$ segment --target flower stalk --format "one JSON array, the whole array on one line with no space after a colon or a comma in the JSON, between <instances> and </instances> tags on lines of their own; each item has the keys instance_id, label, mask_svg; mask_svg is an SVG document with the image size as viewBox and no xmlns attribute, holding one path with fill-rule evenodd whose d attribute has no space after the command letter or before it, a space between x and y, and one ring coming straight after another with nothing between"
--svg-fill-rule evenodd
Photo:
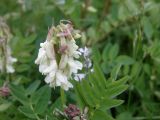
<instances>
[{"instance_id":1,"label":"flower stalk","mask_svg":"<svg viewBox=\"0 0 160 120\"><path fill-rule=\"evenodd\" d=\"M10 42L11 36L10 30L9 28L2 17L0 17L0 72L1 72L5 74L10 73L14 73L15 71L15 69L13 67L13 63L17 61L17 59L12 57L11 54L11 49L9 45L9 40Z\"/></svg>"}]
</instances>

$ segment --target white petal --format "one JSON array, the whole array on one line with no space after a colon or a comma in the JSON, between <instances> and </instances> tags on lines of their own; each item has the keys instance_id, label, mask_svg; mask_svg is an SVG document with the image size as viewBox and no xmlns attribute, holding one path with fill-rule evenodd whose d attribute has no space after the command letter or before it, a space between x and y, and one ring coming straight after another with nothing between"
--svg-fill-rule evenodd
<instances>
[{"instance_id":1,"label":"white petal","mask_svg":"<svg viewBox=\"0 0 160 120\"><path fill-rule=\"evenodd\" d=\"M35 61L36 64L40 64L40 63L42 59L45 55L46 53L43 48L40 48L39 51L37 59Z\"/></svg>"},{"instance_id":2,"label":"white petal","mask_svg":"<svg viewBox=\"0 0 160 120\"><path fill-rule=\"evenodd\" d=\"M73 53L73 57L78 58L80 58L78 57L82 54L78 51L74 51Z\"/></svg>"},{"instance_id":3,"label":"white petal","mask_svg":"<svg viewBox=\"0 0 160 120\"><path fill-rule=\"evenodd\" d=\"M76 39L82 38L81 37L81 35L77 33L74 35L75 40Z\"/></svg>"},{"instance_id":4,"label":"white petal","mask_svg":"<svg viewBox=\"0 0 160 120\"><path fill-rule=\"evenodd\" d=\"M79 51L82 53L84 53L84 48L79 48Z\"/></svg>"},{"instance_id":5,"label":"white petal","mask_svg":"<svg viewBox=\"0 0 160 120\"><path fill-rule=\"evenodd\" d=\"M51 82L53 78L48 74L45 78L45 82L47 83L51 83Z\"/></svg>"},{"instance_id":6,"label":"white petal","mask_svg":"<svg viewBox=\"0 0 160 120\"><path fill-rule=\"evenodd\" d=\"M39 70L42 74L46 75L47 74L46 70L47 72L48 65L46 64L40 64L39 66Z\"/></svg>"},{"instance_id":7,"label":"white petal","mask_svg":"<svg viewBox=\"0 0 160 120\"><path fill-rule=\"evenodd\" d=\"M73 88L73 85L69 82L66 83L68 84L62 84L61 86L64 90L68 91L70 89L68 88Z\"/></svg>"},{"instance_id":8,"label":"white petal","mask_svg":"<svg viewBox=\"0 0 160 120\"><path fill-rule=\"evenodd\" d=\"M71 72L76 73L77 73L77 71L82 69L83 66L82 63L76 60L71 59L68 61L69 67L70 65Z\"/></svg>"},{"instance_id":9,"label":"white petal","mask_svg":"<svg viewBox=\"0 0 160 120\"><path fill-rule=\"evenodd\" d=\"M60 70L61 69L64 69L66 67L68 59L68 56L66 55L62 55L61 58L59 65Z\"/></svg>"},{"instance_id":10,"label":"white petal","mask_svg":"<svg viewBox=\"0 0 160 120\"><path fill-rule=\"evenodd\" d=\"M45 81L47 83L54 83L52 82L56 79L55 78L56 71L52 71L51 73L46 76Z\"/></svg>"},{"instance_id":11,"label":"white petal","mask_svg":"<svg viewBox=\"0 0 160 120\"><path fill-rule=\"evenodd\" d=\"M7 73L14 73L15 72L14 68L10 65L7 65Z\"/></svg>"},{"instance_id":12,"label":"white petal","mask_svg":"<svg viewBox=\"0 0 160 120\"><path fill-rule=\"evenodd\" d=\"M57 86L61 86L62 83L67 83L67 76L62 73L61 71L57 71L56 76L56 84Z\"/></svg>"},{"instance_id":13,"label":"white petal","mask_svg":"<svg viewBox=\"0 0 160 120\"><path fill-rule=\"evenodd\" d=\"M74 74L74 78L76 81L80 81L84 78L85 78L86 75L81 73L82 74Z\"/></svg>"},{"instance_id":14,"label":"white petal","mask_svg":"<svg viewBox=\"0 0 160 120\"><path fill-rule=\"evenodd\" d=\"M52 60L54 61L50 61L52 62L47 66L46 67L43 71L44 74L50 73L50 72L58 70L57 69L57 64L55 60Z\"/></svg>"},{"instance_id":15,"label":"white petal","mask_svg":"<svg viewBox=\"0 0 160 120\"><path fill-rule=\"evenodd\" d=\"M55 55L54 48L52 44L52 43L46 41L44 45L44 49L46 50L46 53L49 58L54 59Z\"/></svg>"},{"instance_id":16,"label":"white petal","mask_svg":"<svg viewBox=\"0 0 160 120\"><path fill-rule=\"evenodd\" d=\"M91 51L91 50L86 47L84 49L84 56L86 57L90 55Z\"/></svg>"},{"instance_id":17,"label":"white petal","mask_svg":"<svg viewBox=\"0 0 160 120\"><path fill-rule=\"evenodd\" d=\"M12 57L11 58L10 60L12 63L17 62L17 59Z\"/></svg>"}]
</instances>

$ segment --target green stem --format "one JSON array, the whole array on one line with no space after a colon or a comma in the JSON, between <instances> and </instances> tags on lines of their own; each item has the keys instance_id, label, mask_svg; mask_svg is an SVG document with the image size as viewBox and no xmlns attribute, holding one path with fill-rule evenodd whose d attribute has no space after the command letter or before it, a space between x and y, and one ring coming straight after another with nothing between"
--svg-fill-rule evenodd
<instances>
[{"instance_id":1,"label":"green stem","mask_svg":"<svg viewBox=\"0 0 160 120\"><path fill-rule=\"evenodd\" d=\"M142 48L140 47L142 47L143 35L142 26L141 19L143 18L144 14L144 8L143 10L144 6L143 3L141 6L142 8L140 12L141 14L141 16L137 16L134 18L137 22L137 24L138 28L136 29L138 29L136 35L137 36L135 40L133 42L133 57L136 61L138 58L139 52ZM127 109L129 109L131 98L132 94L131 96L131 90L129 90L129 95ZM129 86L131 86L133 83L132 84L130 80ZM141 62L143 61L141 60L140 60Z\"/></svg>"},{"instance_id":2,"label":"green stem","mask_svg":"<svg viewBox=\"0 0 160 120\"><path fill-rule=\"evenodd\" d=\"M87 10L91 3L91 0L84 0L84 8L82 8L81 15L81 19L85 19L85 18L87 14Z\"/></svg>"},{"instance_id":3,"label":"green stem","mask_svg":"<svg viewBox=\"0 0 160 120\"><path fill-rule=\"evenodd\" d=\"M30 102L30 107L34 114L37 120L41 120L39 116L34 112L34 109L31 103Z\"/></svg>"},{"instance_id":4,"label":"green stem","mask_svg":"<svg viewBox=\"0 0 160 120\"><path fill-rule=\"evenodd\" d=\"M129 94L128 98L127 109L128 111L129 109L131 98L131 90L129 88L129 93L127 94ZM131 86L131 85L132 84L128 85Z\"/></svg>"},{"instance_id":5,"label":"green stem","mask_svg":"<svg viewBox=\"0 0 160 120\"><path fill-rule=\"evenodd\" d=\"M65 93L63 89L64 88L60 88L61 100L63 106L65 106L66 101L65 98Z\"/></svg>"}]
</instances>

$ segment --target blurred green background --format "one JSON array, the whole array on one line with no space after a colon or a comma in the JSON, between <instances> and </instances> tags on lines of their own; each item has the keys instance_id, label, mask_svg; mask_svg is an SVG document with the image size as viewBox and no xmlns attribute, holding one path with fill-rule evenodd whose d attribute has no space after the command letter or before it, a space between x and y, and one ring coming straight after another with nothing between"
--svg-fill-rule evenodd
<instances>
[{"instance_id":1,"label":"blurred green background","mask_svg":"<svg viewBox=\"0 0 160 120\"><path fill-rule=\"evenodd\" d=\"M128 81L129 86L128 90L118 97L125 100L124 104L116 108L111 109L112 116L120 120L139 120L146 119L144 120L160 119L160 13L160 0L0 0L0 16L4 17L11 30L13 37L11 41L11 45L13 54L19 61L15 64L16 73L12 75L12 80L16 82L27 86L35 80L44 80L43 76L38 72L38 68L34 63L39 47L40 42L44 41L48 32L49 26L59 24L59 20L71 20L75 28L81 30L82 37L82 41L78 41L79 45L91 47L93 52L92 58L98 62L107 79L108 78L116 73L118 77L128 75L132 78ZM0 114L0 119L9 120L4 116L13 116L14 107L7 112ZM54 93L54 98L58 97L58 92ZM119 62L122 66L116 66ZM119 68L117 74L115 70L116 69Z\"/></svg>"}]
</instances>

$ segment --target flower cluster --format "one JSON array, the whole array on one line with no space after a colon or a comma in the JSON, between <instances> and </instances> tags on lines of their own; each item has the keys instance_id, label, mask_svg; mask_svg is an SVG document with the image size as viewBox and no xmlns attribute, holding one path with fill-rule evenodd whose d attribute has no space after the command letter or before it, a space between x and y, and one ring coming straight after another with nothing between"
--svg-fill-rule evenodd
<instances>
[{"instance_id":1,"label":"flower cluster","mask_svg":"<svg viewBox=\"0 0 160 120\"><path fill-rule=\"evenodd\" d=\"M76 105L70 104L69 105L64 111L68 117L72 120L74 120L75 117L80 116L81 112L80 111L77 107Z\"/></svg>"},{"instance_id":2,"label":"flower cluster","mask_svg":"<svg viewBox=\"0 0 160 120\"><path fill-rule=\"evenodd\" d=\"M65 90L69 90L68 89L73 87L73 86L69 81L73 74L77 74L78 70L81 70L83 66L82 63L77 59L79 58L81 54L78 50L79 47L76 44L75 38L76 39L81 37L78 30L74 30L72 24L68 21L65 25L62 20L59 25L55 27L53 26L51 27L49 31L45 42L40 44L41 48L39 49L39 53L37 58L35 61L36 64L39 64L39 71L44 75L46 75L45 82L49 84L51 87L60 86Z\"/></svg>"},{"instance_id":3,"label":"flower cluster","mask_svg":"<svg viewBox=\"0 0 160 120\"><path fill-rule=\"evenodd\" d=\"M10 90L7 84L5 82L4 84L1 88L0 86L0 96L5 97L6 97L10 95Z\"/></svg>"},{"instance_id":4,"label":"flower cluster","mask_svg":"<svg viewBox=\"0 0 160 120\"><path fill-rule=\"evenodd\" d=\"M81 112L79 108L77 108L79 107L73 104L69 104L64 110L65 111L62 111L56 108L53 112L53 113L56 117L58 119L62 119L65 120L63 119L67 120L65 119L70 120L88 120L88 107L85 107Z\"/></svg>"},{"instance_id":5,"label":"flower cluster","mask_svg":"<svg viewBox=\"0 0 160 120\"><path fill-rule=\"evenodd\" d=\"M0 72L14 73L13 72L15 71L13 67L13 63L17 61L17 59L12 57L11 54L11 49L9 45L9 41L11 38L11 34L9 28L2 17L0 17Z\"/></svg>"}]
</instances>

